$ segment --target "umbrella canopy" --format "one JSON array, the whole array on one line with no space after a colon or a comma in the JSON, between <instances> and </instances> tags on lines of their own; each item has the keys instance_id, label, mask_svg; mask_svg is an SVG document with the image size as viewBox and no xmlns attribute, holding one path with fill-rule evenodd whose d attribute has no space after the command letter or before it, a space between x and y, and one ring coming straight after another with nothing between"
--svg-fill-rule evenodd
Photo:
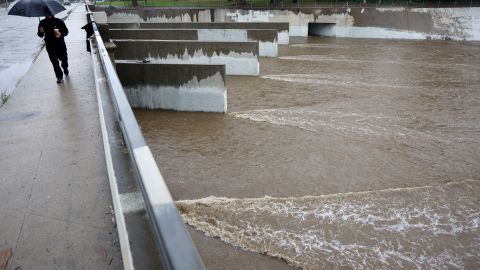
<instances>
[{"instance_id":1,"label":"umbrella canopy","mask_svg":"<svg viewBox=\"0 0 480 270\"><path fill-rule=\"evenodd\" d=\"M66 9L62 5L57 2L53 0L20 0L12 5L9 10L8 15L13 15L27 17L33 17L50 16L58 13Z\"/></svg>"}]
</instances>

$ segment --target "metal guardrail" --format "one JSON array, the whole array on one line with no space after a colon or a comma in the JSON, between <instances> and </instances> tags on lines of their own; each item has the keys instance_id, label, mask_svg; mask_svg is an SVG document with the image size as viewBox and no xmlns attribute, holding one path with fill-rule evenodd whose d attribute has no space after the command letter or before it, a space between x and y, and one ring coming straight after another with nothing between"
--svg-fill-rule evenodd
<instances>
[{"instance_id":1,"label":"metal guardrail","mask_svg":"<svg viewBox=\"0 0 480 270\"><path fill-rule=\"evenodd\" d=\"M123 133L124 139L129 151L131 162L146 205L148 215L152 225L163 264L164 269L187 269L191 270L198 269L205 269L202 261L185 227L159 169L149 148L146 144L143 136L109 56L92 15L88 14L92 23L100 59L107 79L119 123Z\"/></svg>"}]
</instances>

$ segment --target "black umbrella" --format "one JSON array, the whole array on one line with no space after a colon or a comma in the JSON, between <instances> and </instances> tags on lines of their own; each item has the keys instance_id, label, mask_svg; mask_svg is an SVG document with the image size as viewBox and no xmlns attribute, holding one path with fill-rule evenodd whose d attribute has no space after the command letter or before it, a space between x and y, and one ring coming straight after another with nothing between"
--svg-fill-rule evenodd
<instances>
[{"instance_id":1,"label":"black umbrella","mask_svg":"<svg viewBox=\"0 0 480 270\"><path fill-rule=\"evenodd\" d=\"M51 16L56 14L66 9L62 5L57 2L53 0L20 0L12 5L9 10L8 15L13 15L27 17L32 17Z\"/></svg>"}]
</instances>

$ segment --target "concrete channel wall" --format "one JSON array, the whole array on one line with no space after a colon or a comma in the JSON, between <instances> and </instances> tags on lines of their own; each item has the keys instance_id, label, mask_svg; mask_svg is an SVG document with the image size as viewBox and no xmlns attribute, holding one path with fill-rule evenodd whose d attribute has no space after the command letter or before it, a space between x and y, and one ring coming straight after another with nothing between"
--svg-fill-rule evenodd
<instances>
[{"instance_id":1,"label":"concrete channel wall","mask_svg":"<svg viewBox=\"0 0 480 270\"><path fill-rule=\"evenodd\" d=\"M117 47L115 54L116 59L123 60L132 60L139 61L146 60L153 63L170 64L207 64L226 65L226 75L253 75L255 76L259 74L258 42L215 42L193 41L173 41L151 40L115 40Z\"/></svg>"},{"instance_id":2,"label":"concrete channel wall","mask_svg":"<svg viewBox=\"0 0 480 270\"><path fill-rule=\"evenodd\" d=\"M307 36L309 31L309 24L316 23L321 25L314 26L317 30L323 26L328 27L319 31L328 36L363 38L423 39L430 38L435 39L474 40L480 40L480 7L464 8L403 8L311 8L289 9L223 9L201 10L197 9L177 10L172 15L172 10L164 10L160 9L144 11L124 10L109 10L107 14L110 22L126 21L133 22L155 22L159 21L168 22L180 21L184 22L188 21L201 22L209 21L220 22L289 22L289 36Z\"/></svg>"},{"instance_id":3,"label":"concrete channel wall","mask_svg":"<svg viewBox=\"0 0 480 270\"><path fill-rule=\"evenodd\" d=\"M277 22L273 23L265 22L224 22L220 23L214 22L209 23L199 22L187 22L173 23L169 22L161 23L145 23L141 22L133 23L121 23L113 21L111 22L109 17L109 23L110 29L200 29L207 35L212 36L222 35L223 32L227 33L230 37L234 38L238 35L244 35L245 29L248 33L249 30L266 30L273 29L277 31L277 40L278 44L287 45L289 44L289 24L284 22ZM266 36L258 41L265 41ZM243 39L239 40L233 40L236 41L246 41ZM268 39L271 43L271 38Z\"/></svg>"},{"instance_id":4,"label":"concrete channel wall","mask_svg":"<svg viewBox=\"0 0 480 270\"><path fill-rule=\"evenodd\" d=\"M429 38L436 39L449 38L459 40L480 40L480 8L354 8L324 9L274 10L229 10L223 9L215 10L215 21L235 21L239 22L250 21L288 21L290 25L290 36L307 36L309 23L326 24L330 29L324 33L328 36L363 38L423 39Z\"/></svg>"},{"instance_id":5,"label":"concrete channel wall","mask_svg":"<svg viewBox=\"0 0 480 270\"><path fill-rule=\"evenodd\" d=\"M228 41L236 41L240 42L247 41L256 41L259 45L259 56L264 57L274 57L278 56L277 31L272 29L262 29L258 30L246 29L110 29L110 37L113 39L133 39L156 40L188 40L211 41L227 42Z\"/></svg>"},{"instance_id":6,"label":"concrete channel wall","mask_svg":"<svg viewBox=\"0 0 480 270\"><path fill-rule=\"evenodd\" d=\"M227 112L227 93L225 84L225 66L221 65L197 65L175 64L135 63L126 61L116 60L116 70L131 106L135 108L162 109L169 109L179 111Z\"/></svg>"}]
</instances>

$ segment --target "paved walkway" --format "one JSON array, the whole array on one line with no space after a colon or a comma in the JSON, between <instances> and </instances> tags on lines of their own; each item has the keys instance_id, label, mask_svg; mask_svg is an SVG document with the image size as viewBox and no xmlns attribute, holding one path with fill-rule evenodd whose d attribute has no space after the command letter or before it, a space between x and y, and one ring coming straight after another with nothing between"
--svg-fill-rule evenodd
<instances>
[{"instance_id":1,"label":"paved walkway","mask_svg":"<svg viewBox=\"0 0 480 270\"><path fill-rule=\"evenodd\" d=\"M31 269L118 269L122 266L116 229L112 220L111 199L105 165L104 153L99 123L91 56L85 50L84 32L80 27L86 23L84 6L78 6L65 22L71 33L66 39L69 54L70 74L63 84L57 86L52 66L44 49L20 82L10 99L0 110L0 251L12 248L13 254L8 265L8 270ZM37 38L33 30L32 40Z\"/></svg>"}]
</instances>

